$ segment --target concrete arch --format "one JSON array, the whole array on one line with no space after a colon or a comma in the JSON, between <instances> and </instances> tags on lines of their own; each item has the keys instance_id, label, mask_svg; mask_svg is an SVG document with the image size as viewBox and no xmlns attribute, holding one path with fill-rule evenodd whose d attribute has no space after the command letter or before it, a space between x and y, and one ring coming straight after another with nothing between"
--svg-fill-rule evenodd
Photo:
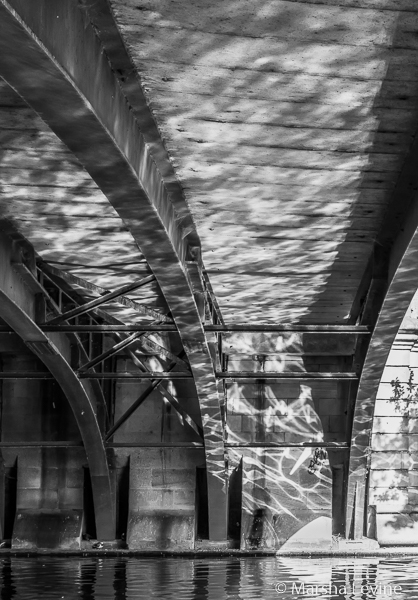
<instances>
[{"instance_id":1,"label":"concrete arch","mask_svg":"<svg viewBox=\"0 0 418 600\"><path fill-rule=\"evenodd\" d=\"M417 290L418 272L418 211L415 201L411 206L405 221L407 225L400 233L392 247L388 263L389 267L389 284L369 346L363 368L354 410L351 444L347 498L346 525L346 536L352 535L356 540L364 535L366 487L369 464L371 436L377 391L391 348L406 312Z\"/></svg>"},{"instance_id":2,"label":"concrete arch","mask_svg":"<svg viewBox=\"0 0 418 600\"><path fill-rule=\"evenodd\" d=\"M418 292L416 292L408 309L390 351L377 392L372 428L370 461L368 472L368 485L367 502L368 506L367 535L376 538L379 543L385 545L416 545L416 539L416 414L416 404L415 400L418 350L417 335L418 325L417 312ZM400 389L392 384L395 380L399 381Z\"/></svg>"},{"instance_id":3,"label":"concrete arch","mask_svg":"<svg viewBox=\"0 0 418 600\"><path fill-rule=\"evenodd\" d=\"M96 527L99 540L113 540L115 536L115 509L108 461L100 429L95 412L95 397L89 383L85 385L77 377L69 363L71 351L69 339L61 333L46 334L41 331L34 321L34 297L11 266L12 253L10 244L3 237L0 241L1 253L0 297L0 316L21 338L37 357L44 363L61 387L69 402L80 430L89 463L96 517Z\"/></svg>"},{"instance_id":4,"label":"concrete arch","mask_svg":"<svg viewBox=\"0 0 418 600\"><path fill-rule=\"evenodd\" d=\"M162 180L99 41L85 13L73 2L66 0L53 6L44 1L35 5L17 0L11 3L2 0L0 4L1 40L0 74L41 116L49 126L77 157L108 199L131 232L157 279L177 326L192 369L202 414L208 477L209 535L212 540L226 540L226 510L227 504L225 472L224 433L215 375L208 345L195 299L192 279L188 272L187 261L193 258L186 238L187 234L176 214Z\"/></svg>"}]
</instances>

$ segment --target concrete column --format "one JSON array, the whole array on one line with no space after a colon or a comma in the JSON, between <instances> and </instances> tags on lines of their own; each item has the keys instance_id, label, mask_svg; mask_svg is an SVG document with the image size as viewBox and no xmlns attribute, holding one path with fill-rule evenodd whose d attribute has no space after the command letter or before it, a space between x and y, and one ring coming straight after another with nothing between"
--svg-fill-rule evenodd
<instances>
[{"instance_id":1,"label":"concrete column","mask_svg":"<svg viewBox=\"0 0 418 600\"><path fill-rule=\"evenodd\" d=\"M79 548L81 535L83 504L83 463L87 462L83 448L18 448L4 450L6 466L10 468L17 458L17 479L16 514L12 542L12 548ZM2 441L19 443L28 442L79 440L78 428L67 401L56 383L20 379L16 380L5 380L3 386ZM4 370L23 371L36 371L40 363L30 355L4 357L3 366Z\"/></svg>"},{"instance_id":2,"label":"concrete column","mask_svg":"<svg viewBox=\"0 0 418 600\"><path fill-rule=\"evenodd\" d=\"M300 448L266 449L246 449L243 453L243 479L241 549L286 549L306 551L310 548L330 549L331 544L332 491L331 482L331 474L328 464L323 465L319 478L307 472L312 453Z\"/></svg>"},{"instance_id":3,"label":"concrete column","mask_svg":"<svg viewBox=\"0 0 418 600\"><path fill-rule=\"evenodd\" d=\"M336 386L296 382L270 384L234 384L228 387L227 406L227 420L228 442L261 444L258 448L242 449L243 468L241 531L241 549L267 550L291 547L295 549L305 550L308 546L325 548L331 546L332 492L332 479L328 461L323 465L318 477L307 472L315 448L284 447L280 449L262 447L263 442L299 443L338 438L344 434L345 420L340 418L346 400L336 397Z\"/></svg>"},{"instance_id":4,"label":"concrete column","mask_svg":"<svg viewBox=\"0 0 418 600\"><path fill-rule=\"evenodd\" d=\"M3 380L3 404L1 429L2 427L2 442L8 442L37 441L42 439L42 390L43 382L39 380L32 380L16 379L16 380ZM9 356L3 355L3 371L38 371L39 361L32 356L28 355ZM9 450L5 450L5 456L11 454ZM16 454L16 450L12 450L12 454Z\"/></svg>"},{"instance_id":5,"label":"concrete column","mask_svg":"<svg viewBox=\"0 0 418 600\"><path fill-rule=\"evenodd\" d=\"M145 550L194 549L196 525L195 521L196 475L196 465L202 461L201 450L173 448L168 449L144 448L132 454L130 460L130 482L129 515L127 539L129 548Z\"/></svg>"}]
</instances>

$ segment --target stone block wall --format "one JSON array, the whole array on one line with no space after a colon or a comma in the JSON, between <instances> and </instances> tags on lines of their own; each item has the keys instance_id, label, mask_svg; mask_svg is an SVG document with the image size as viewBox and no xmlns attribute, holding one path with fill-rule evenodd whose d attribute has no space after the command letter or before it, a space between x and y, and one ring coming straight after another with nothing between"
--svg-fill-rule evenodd
<instances>
[{"instance_id":1,"label":"stone block wall","mask_svg":"<svg viewBox=\"0 0 418 600\"><path fill-rule=\"evenodd\" d=\"M288 447L279 449L247 449L243 451L242 517L241 534L241 549L319 548L326 550L331 547L332 497L331 473L327 462L323 467L318 476L308 473L308 467L312 454L310 449Z\"/></svg>"},{"instance_id":2,"label":"stone block wall","mask_svg":"<svg viewBox=\"0 0 418 600\"><path fill-rule=\"evenodd\" d=\"M229 442L280 442L333 441L346 441L347 433L347 405L348 391L346 382L295 382L285 383L238 384L238 383L227 384L227 429Z\"/></svg>"},{"instance_id":3,"label":"stone block wall","mask_svg":"<svg viewBox=\"0 0 418 600\"><path fill-rule=\"evenodd\" d=\"M333 441L345 441L347 434L347 407L348 391L346 385L333 381L321 382L296 380L282 383L227 384L227 426L228 442L238 444L259 443L260 447L239 451L243 456L243 479L241 533L241 549L258 548L263 549L313 547L330 548L332 532L333 506L333 486L332 475L328 460L320 472L320 479L307 472L315 448L292 447L291 444L298 444ZM340 370L338 364L339 358L318 357L315 362L319 369L324 367L320 361L328 360L327 370ZM335 519L340 527L343 520L343 504L337 497ZM263 448L262 443L283 443L283 448ZM333 462L343 462L347 456L333 453Z\"/></svg>"},{"instance_id":4,"label":"stone block wall","mask_svg":"<svg viewBox=\"0 0 418 600\"><path fill-rule=\"evenodd\" d=\"M242 445L242 449L234 449L236 464L243 455L241 548L280 548L304 549L308 547L326 549L331 547L332 532L340 533L344 522L344 488L347 452L334 450L329 453L332 471L328 459L322 467L318 478L307 471L315 449L314 442L346 442L348 433L350 384L333 380L317 381L296 379L270 384L268 380L252 383L227 383L227 434L229 443ZM224 341L228 371L242 371L338 372L351 370L356 338L350 335L331 338L314 334L253 334L232 333L225 336ZM262 446L271 443L281 444L281 448ZM308 441L313 447L303 447ZM245 448L245 444L252 444L252 448Z\"/></svg>"},{"instance_id":5,"label":"stone block wall","mask_svg":"<svg viewBox=\"0 0 418 600\"><path fill-rule=\"evenodd\" d=\"M84 474L83 465L86 461L83 449L79 448L45 448L41 449L22 450L19 454L17 474L17 509L46 509L50 510L71 509L83 510L83 498Z\"/></svg>"},{"instance_id":6,"label":"stone block wall","mask_svg":"<svg viewBox=\"0 0 418 600\"><path fill-rule=\"evenodd\" d=\"M200 410L193 381L181 380L162 383L160 388L153 391L142 404L117 431L113 437L113 442L132 443L134 446L136 442L147 443L200 441L192 429L184 425L182 418L163 396L160 391L165 386L167 390L173 397L181 399L181 404L185 411L194 418L200 426ZM115 422L149 386L151 382L126 381L118 380L115 385ZM137 371L137 369L128 358L122 357L117 359L117 369L122 372ZM162 365L154 365L156 371Z\"/></svg>"},{"instance_id":7,"label":"stone block wall","mask_svg":"<svg viewBox=\"0 0 418 600\"><path fill-rule=\"evenodd\" d=\"M240 544L242 548L278 548L321 540L319 545L330 543L332 480L328 463L322 467L319 478L306 472L315 448L291 447L296 444L344 440L346 433L347 389L335 382L311 382L297 380L283 383L227 384L226 407L228 442L260 444L260 448L236 450L235 462L243 461L242 497L231 495L238 509L230 513L242 516ZM117 483L119 535L126 532L128 548L141 550L194 549L198 516L196 504L196 467L205 467L204 448L155 447L159 444L186 444L200 440L156 389L113 437L113 441L127 447L115 449L115 479ZM83 449L45 449L10 451L9 468L17 457L17 506L19 523L25 513L54 520L59 513L64 524L70 511L83 511L83 466L87 464ZM20 381L5 384L3 439L30 441L79 440L79 433L68 404L59 392L37 381L33 388L31 383ZM150 384L119 380L115 385L114 417L115 422ZM286 370L340 370L340 357L286 357ZM181 400L182 406L199 422L199 408L192 381L170 382L170 393ZM117 370L126 371L135 368L126 356L117 359ZM277 357L263 363L265 368L277 369ZM286 446L281 448L263 448L262 443L278 442ZM237 364L229 363L235 369L250 369L240 357ZM16 403L26 417L23 423L16 419ZM202 506L206 500L202 482L199 487ZM20 531L13 541L16 548L23 538ZM33 371L36 366L27 364L19 366ZM71 531L82 531L75 524ZM51 545L64 543L56 539ZM251 358L253 368L258 361Z\"/></svg>"},{"instance_id":8,"label":"stone block wall","mask_svg":"<svg viewBox=\"0 0 418 600\"><path fill-rule=\"evenodd\" d=\"M36 443L69 441L80 444L80 436L76 422L69 405L58 385L54 382L22 380L4 380L2 390L1 441L17 443L16 447L4 448L2 454L5 470L17 472L15 510L9 507L5 518L10 520L15 513L14 524L7 523L6 530L12 534L12 545L14 549L43 547L52 548L79 548L83 524L84 482L84 466L87 462L84 449L76 447L36 447ZM35 371L41 366L34 357L27 355L15 356L3 356L3 369L8 370L24 370ZM33 448L24 443L34 444Z\"/></svg>"},{"instance_id":9,"label":"stone block wall","mask_svg":"<svg viewBox=\"0 0 418 600\"><path fill-rule=\"evenodd\" d=\"M45 548L58 549L79 549L82 534L84 501L84 472L83 465L86 461L83 448L44 448L40 449L23 450L19 453L17 475L16 517L13 531L12 548L17 549Z\"/></svg>"},{"instance_id":10,"label":"stone block wall","mask_svg":"<svg viewBox=\"0 0 418 600\"><path fill-rule=\"evenodd\" d=\"M314 543L323 548L330 547L332 534L343 533L345 509L344 505L348 452L342 447L328 451L328 462L322 468L320 481L306 472L315 449L315 443L331 442L346 443L350 433L350 403L352 391L349 382L332 380L315 381L296 377L291 380L275 383L266 380L252 383L227 383L227 427L228 443L239 445L250 444L255 448L244 450L241 547L247 548L254 544L272 548L304 548ZM307 372L343 372L352 370L357 339L352 335L326 336L315 333L246 333L230 332L223 337L223 346L228 371L289 372L295 374ZM282 445L280 449L265 446L274 443ZM306 443L312 444L312 448L306 448Z\"/></svg>"},{"instance_id":11,"label":"stone block wall","mask_svg":"<svg viewBox=\"0 0 418 600\"><path fill-rule=\"evenodd\" d=\"M376 507L376 520L377 540L384 545L415 545L418 534L418 404L394 400L394 389L391 382L398 378L400 383L404 385L406 390L411 368L416 380L418 372L416 357L416 336L412 333L399 333L392 347L379 387L376 401L372 432L369 483L369 505Z\"/></svg>"},{"instance_id":12,"label":"stone block wall","mask_svg":"<svg viewBox=\"0 0 418 600\"><path fill-rule=\"evenodd\" d=\"M199 448L193 449L169 448L141 448L131 453L130 462L129 508L127 540L130 549L153 550L182 549L193 549L195 544L196 522L196 467L204 462L203 450Z\"/></svg>"}]
</instances>

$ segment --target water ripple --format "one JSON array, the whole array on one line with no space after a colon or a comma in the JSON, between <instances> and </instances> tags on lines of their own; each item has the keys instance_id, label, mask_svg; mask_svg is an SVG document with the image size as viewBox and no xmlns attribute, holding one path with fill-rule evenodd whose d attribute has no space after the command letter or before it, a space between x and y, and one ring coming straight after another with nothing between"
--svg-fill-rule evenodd
<instances>
[{"instance_id":1,"label":"water ripple","mask_svg":"<svg viewBox=\"0 0 418 600\"><path fill-rule=\"evenodd\" d=\"M399 600L418 598L418 558L273 558L236 557L222 558L93 558L40 557L34 558L6 557L0 561L0 600L133 600L144 599L177 600L286 600L302 598L344 598L348 600L384 600L388 598Z\"/></svg>"}]
</instances>

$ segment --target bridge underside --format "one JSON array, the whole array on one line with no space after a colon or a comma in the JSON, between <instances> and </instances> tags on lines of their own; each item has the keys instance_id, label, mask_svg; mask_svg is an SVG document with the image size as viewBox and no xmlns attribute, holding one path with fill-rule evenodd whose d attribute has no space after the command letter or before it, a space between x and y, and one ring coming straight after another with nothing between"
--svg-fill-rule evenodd
<instances>
[{"instance_id":1,"label":"bridge underside","mask_svg":"<svg viewBox=\"0 0 418 600\"><path fill-rule=\"evenodd\" d=\"M97 544L147 551L239 548L250 551L327 551L415 543L418 514L418 465L416 368L418 252L418 145L418 10L413 0L276 0L272 3L144 0L63 0L59 3L0 0L0 535L15 549L88 549Z\"/></svg>"}]
</instances>

